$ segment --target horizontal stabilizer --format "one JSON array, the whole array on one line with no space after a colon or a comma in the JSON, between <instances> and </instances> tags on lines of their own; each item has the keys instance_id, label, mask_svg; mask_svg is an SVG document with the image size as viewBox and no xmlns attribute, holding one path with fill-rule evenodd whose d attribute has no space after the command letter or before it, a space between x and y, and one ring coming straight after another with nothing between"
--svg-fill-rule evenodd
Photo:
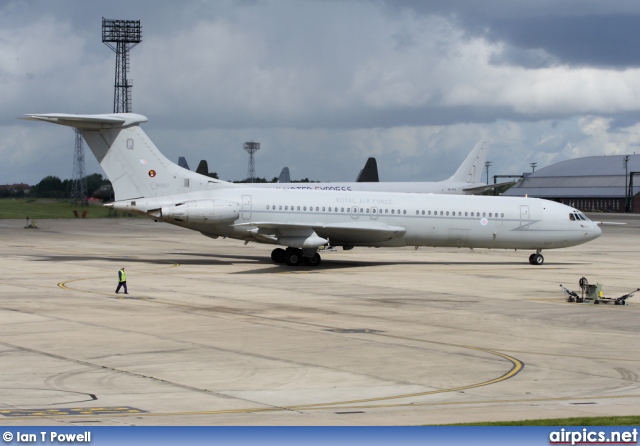
<instances>
[{"instance_id":1,"label":"horizontal stabilizer","mask_svg":"<svg viewBox=\"0 0 640 446\"><path fill-rule=\"evenodd\" d=\"M49 113L51 114L29 114L25 117L20 119L49 122L81 129L95 130L121 127L127 127L139 124L148 120L145 116L131 113L109 114L83 115L75 114Z\"/></svg>"}]
</instances>

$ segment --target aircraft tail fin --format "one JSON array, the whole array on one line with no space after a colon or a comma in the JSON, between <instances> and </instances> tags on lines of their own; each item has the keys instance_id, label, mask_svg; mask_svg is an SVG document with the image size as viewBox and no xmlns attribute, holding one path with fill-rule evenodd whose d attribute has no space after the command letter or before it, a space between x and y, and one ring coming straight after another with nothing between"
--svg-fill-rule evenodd
<instances>
[{"instance_id":1,"label":"aircraft tail fin","mask_svg":"<svg viewBox=\"0 0 640 446\"><path fill-rule=\"evenodd\" d=\"M487 155L487 148L488 144L485 140L476 144L469 154L465 159L453 176L449 178L449 181L473 183L477 183L481 182L481 178L483 171Z\"/></svg>"},{"instance_id":2,"label":"aircraft tail fin","mask_svg":"<svg viewBox=\"0 0 640 446\"><path fill-rule=\"evenodd\" d=\"M157 197L214 188L216 183L229 184L182 168L165 157L157 148L139 125L148 120L144 116L131 113L115 113L96 115L53 114L36 114L28 115L23 119L48 122L77 128L80 132L112 184L116 201L144 198Z\"/></svg>"},{"instance_id":3,"label":"aircraft tail fin","mask_svg":"<svg viewBox=\"0 0 640 446\"><path fill-rule=\"evenodd\" d=\"M208 162L204 159L200 161L196 170L196 172L202 175L208 176L209 174Z\"/></svg>"},{"instance_id":4,"label":"aircraft tail fin","mask_svg":"<svg viewBox=\"0 0 640 446\"><path fill-rule=\"evenodd\" d=\"M185 157L181 156L179 158L178 164L181 168L182 167L187 170L191 170L190 169L187 162Z\"/></svg>"},{"instance_id":5,"label":"aircraft tail fin","mask_svg":"<svg viewBox=\"0 0 640 446\"><path fill-rule=\"evenodd\" d=\"M367 159L364 167L360 172L355 182L379 182L379 179L376 159L373 156Z\"/></svg>"},{"instance_id":6,"label":"aircraft tail fin","mask_svg":"<svg viewBox=\"0 0 640 446\"><path fill-rule=\"evenodd\" d=\"M281 172L278 178L278 183L291 183L290 172L289 168L288 167L284 167Z\"/></svg>"}]
</instances>

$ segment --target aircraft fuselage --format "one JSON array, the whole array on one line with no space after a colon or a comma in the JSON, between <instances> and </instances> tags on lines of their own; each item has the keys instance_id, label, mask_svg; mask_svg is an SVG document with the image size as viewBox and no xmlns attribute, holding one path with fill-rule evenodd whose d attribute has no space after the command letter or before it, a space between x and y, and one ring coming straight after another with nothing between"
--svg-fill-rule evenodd
<instances>
[{"instance_id":1,"label":"aircraft fuselage","mask_svg":"<svg viewBox=\"0 0 640 446\"><path fill-rule=\"evenodd\" d=\"M250 188L224 188L209 192L203 191L151 199L141 199L115 203L114 207L149 216L208 235L278 244L278 238L260 238L260 228L285 226L290 222L314 228L317 235L329 239L332 245L389 247L396 246L467 247L517 249L545 249L566 247L584 243L599 236L601 231L595 222L569 218L576 209L551 201L522 197L447 196L432 194L407 194L363 192L309 191ZM374 241L366 237L360 241L351 236L341 239L340 235L326 229L332 225L370 225L374 227L381 225L403 229ZM209 201L226 205L226 211L219 206L199 205ZM190 208L202 208L196 212L188 213ZM163 213L149 213L155 209L161 209ZM204 217L208 207L210 216Z\"/></svg>"}]
</instances>

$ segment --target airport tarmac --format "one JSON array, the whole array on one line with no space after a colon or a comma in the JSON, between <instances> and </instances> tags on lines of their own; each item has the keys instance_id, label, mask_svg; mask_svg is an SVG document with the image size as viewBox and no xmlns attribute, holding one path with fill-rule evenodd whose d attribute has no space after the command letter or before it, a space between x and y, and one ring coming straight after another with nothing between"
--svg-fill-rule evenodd
<instances>
[{"instance_id":1,"label":"airport tarmac","mask_svg":"<svg viewBox=\"0 0 640 446\"><path fill-rule=\"evenodd\" d=\"M0 425L417 425L585 416L640 415L640 292L624 306L566 303L559 284L577 291L580 277L603 284L604 295L616 297L640 287L640 215L593 214L589 217L628 223L604 226L601 238L574 248L544 251L545 265L532 267L528 262L529 251L414 248L382 249L361 248L325 253L319 268L276 266L268 258L273 246L204 237L198 233L142 219L38 220L39 229L24 229L25 220L0 220ZM119 268L127 270L129 295L114 294Z\"/></svg>"}]
</instances>

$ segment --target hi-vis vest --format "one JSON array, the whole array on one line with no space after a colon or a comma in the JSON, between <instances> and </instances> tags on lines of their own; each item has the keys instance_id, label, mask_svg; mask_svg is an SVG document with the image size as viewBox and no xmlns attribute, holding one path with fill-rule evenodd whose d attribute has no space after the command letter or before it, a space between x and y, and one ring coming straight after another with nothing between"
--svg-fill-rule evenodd
<instances>
[{"instance_id":1,"label":"hi-vis vest","mask_svg":"<svg viewBox=\"0 0 640 446\"><path fill-rule=\"evenodd\" d=\"M124 270L122 269L118 272L120 272L119 279L120 282L126 282L126 275Z\"/></svg>"}]
</instances>

